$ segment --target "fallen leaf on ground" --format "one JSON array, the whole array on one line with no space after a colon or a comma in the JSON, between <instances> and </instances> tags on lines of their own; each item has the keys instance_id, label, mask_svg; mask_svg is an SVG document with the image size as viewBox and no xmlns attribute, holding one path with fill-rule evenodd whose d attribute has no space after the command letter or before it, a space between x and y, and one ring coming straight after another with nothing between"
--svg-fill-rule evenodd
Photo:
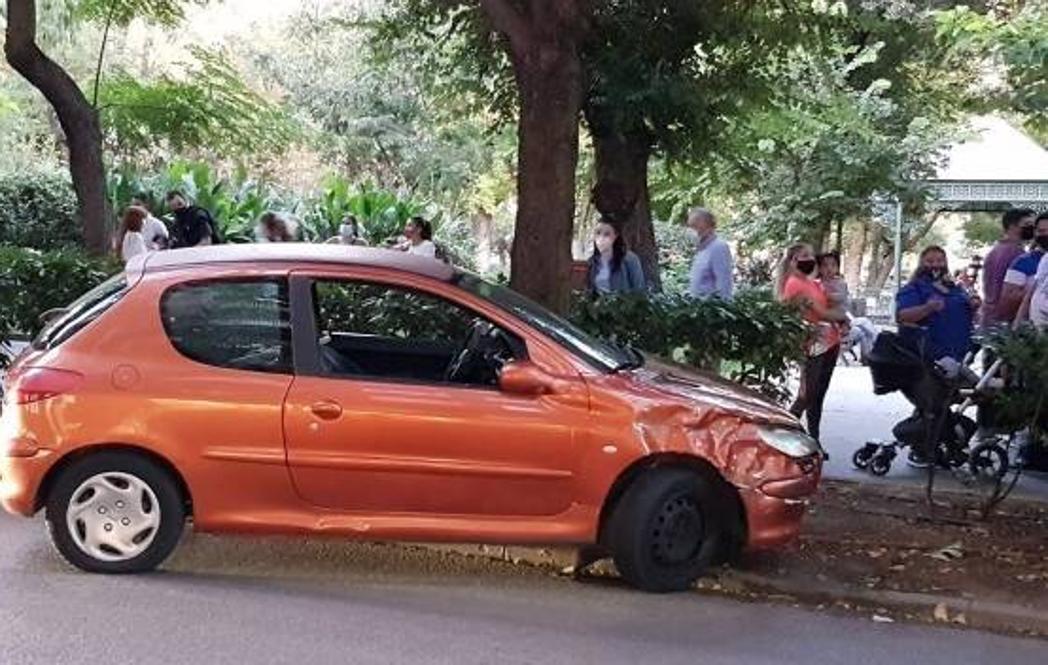
<instances>
[{"instance_id":1,"label":"fallen leaf on ground","mask_svg":"<svg viewBox=\"0 0 1048 665\"><path fill-rule=\"evenodd\" d=\"M928 554L929 557L943 561L950 561L962 558L964 555L961 542L956 542L933 552Z\"/></svg>"},{"instance_id":2,"label":"fallen leaf on ground","mask_svg":"<svg viewBox=\"0 0 1048 665\"><path fill-rule=\"evenodd\" d=\"M943 603L938 603L935 607L933 611L933 616L934 620L942 622L949 622L949 614L947 606Z\"/></svg>"},{"instance_id":3,"label":"fallen leaf on ground","mask_svg":"<svg viewBox=\"0 0 1048 665\"><path fill-rule=\"evenodd\" d=\"M894 623L894 619L891 618L891 617L875 614L872 616L872 620L876 623Z\"/></svg>"}]
</instances>

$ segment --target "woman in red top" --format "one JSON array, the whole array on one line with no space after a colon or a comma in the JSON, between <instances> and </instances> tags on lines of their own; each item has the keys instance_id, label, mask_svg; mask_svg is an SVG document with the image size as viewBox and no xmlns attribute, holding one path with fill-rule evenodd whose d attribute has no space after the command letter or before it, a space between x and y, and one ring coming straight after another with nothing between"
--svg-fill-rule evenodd
<instances>
[{"instance_id":1,"label":"woman in red top","mask_svg":"<svg viewBox=\"0 0 1048 665\"><path fill-rule=\"evenodd\" d=\"M822 288L814 277L817 265L815 255L811 245L798 244L789 248L782 263L777 291L780 300L798 305L806 321L814 325L815 334L805 347L807 357L802 369L800 387L797 398L789 410L797 417L805 415L809 435L819 441L821 419L824 401L840 351L840 334L838 325L846 319L841 311L832 309Z\"/></svg>"}]
</instances>

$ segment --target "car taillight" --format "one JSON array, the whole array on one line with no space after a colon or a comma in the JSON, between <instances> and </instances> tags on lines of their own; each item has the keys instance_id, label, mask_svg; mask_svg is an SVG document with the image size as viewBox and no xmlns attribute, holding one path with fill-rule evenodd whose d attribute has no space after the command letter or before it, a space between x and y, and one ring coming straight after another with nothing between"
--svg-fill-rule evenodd
<instances>
[{"instance_id":1,"label":"car taillight","mask_svg":"<svg viewBox=\"0 0 1048 665\"><path fill-rule=\"evenodd\" d=\"M25 368L17 374L10 387L10 402L19 406L53 398L65 394L72 393L80 386L84 379L83 375L72 371L43 368Z\"/></svg>"}]
</instances>

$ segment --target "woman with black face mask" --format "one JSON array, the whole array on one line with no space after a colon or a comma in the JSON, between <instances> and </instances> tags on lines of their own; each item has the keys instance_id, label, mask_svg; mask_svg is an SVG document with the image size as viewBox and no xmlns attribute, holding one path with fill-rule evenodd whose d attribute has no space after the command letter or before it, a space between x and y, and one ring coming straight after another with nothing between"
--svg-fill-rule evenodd
<instances>
[{"instance_id":1,"label":"woman with black face mask","mask_svg":"<svg viewBox=\"0 0 1048 665\"><path fill-rule=\"evenodd\" d=\"M814 326L814 335L805 346L806 360L802 368L800 387L797 398L789 410L798 418L804 413L808 432L817 441L820 437L823 405L839 355L841 339L839 325L846 320L846 315L841 310L830 307L826 294L815 278L817 264L815 254L811 246L806 244L797 244L788 249L781 266L776 292L781 301L797 304L806 320Z\"/></svg>"}]
</instances>

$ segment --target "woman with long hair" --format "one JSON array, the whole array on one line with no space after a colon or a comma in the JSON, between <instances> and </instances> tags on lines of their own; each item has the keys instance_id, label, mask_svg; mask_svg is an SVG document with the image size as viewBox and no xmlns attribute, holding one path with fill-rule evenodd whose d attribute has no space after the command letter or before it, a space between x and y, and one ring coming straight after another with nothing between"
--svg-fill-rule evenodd
<instances>
[{"instance_id":1,"label":"woman with long hair","mask_svg":"<svg viewBox=\"0 0 1048 665\"><path fill-rule=\"evenodd\" d=\"M270 211L265 213L260 217L258 226L256 229L256 236L260 242L291 242L295 241L295 229L290 221L278 214Z\"/></svg>"},{"instance_id":2,"label":"woman with long hair","mask_svg":"<svg viewBox=\"0 0 1048 665\"><path fill-rule=\"evenodd\" d=\"M589 261L587 276L587 285L589 293L597 295L612 293L643 293L646 289L645 279L641 263L636 254L629 250L624 238L612 224L606 221L599 221L595 228L593 235L593 251Z\"/></svg>"},{"instance_id":3,"label":"woman with long hair","mask_svg":"<svg viewBox=\"0 0 1048 665\"><path fill-rule=\"evenodd\" d=\"M844 313L831 307L825 293L815 278L817 266L815 253L810 245L801 243L788 248L781 265L777 286L777 295L780 300L798 306L805 320L814 326L814 334L805 347L806 358L802 367L800 386L797 397L789 411L799 418L804 414L809 435L819 441L821 433L821 420L824 402L840 352L840 336L839 325L847 319Z\"/></svg>"},{"instance_id":4,"label":"woman with long hair","mask_svg":"<svg viewBox=\"0 0 1048 665\"><path fill-rule=\"evenodd\" d=\"M143 232L144 221L149 217L149 212L144 208L136 206L129 206L124 212L122 218L119 244L121 258L126 263L139 254L143 254L149 251Z\"/></svg>"},{"instance_id":5,"label":"woman with long hair","mask_svg":"<svg viewBox=\"0 0 1048 665\"><path fill-rule=\"evenodd\" d=\"M408 220L403 231L404 240L395 246L397 250L430 258L437 258L437 248L433 240L433 228L431 222L420 216L414 216Z\"/></svg>"}]
</instances>

